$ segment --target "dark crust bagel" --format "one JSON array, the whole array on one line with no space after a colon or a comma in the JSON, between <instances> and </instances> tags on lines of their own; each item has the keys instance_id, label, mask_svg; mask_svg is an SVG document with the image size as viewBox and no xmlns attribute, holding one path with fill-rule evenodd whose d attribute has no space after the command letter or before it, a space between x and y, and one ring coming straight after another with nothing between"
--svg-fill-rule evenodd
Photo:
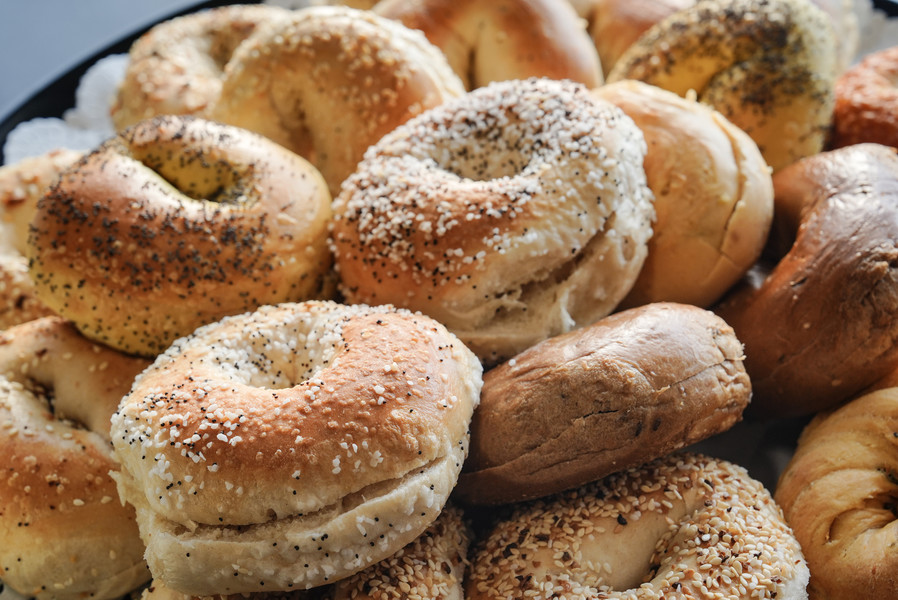
<instances>
[{"instance_id":1,"label":"dark crust bagel","mask_svg":"<svg viewBox=\"0 0 898 600\"><path fill-rule=\"evenodd\" d=\"M685 304L655 303L617 313L576 331L544 341L485 374L480 406L472 421L471 451L455 493L466 502L493 504L523 500L562 491L651 460L725 430L740 420L751 394L751 385L742 363L742 347L729 326L709 311Z\"/></svg>"},{"instance_id":2,"label":"dark crust bagel","mask_svg":"<svg viewBox=\"0 0 898 600\"><path fill-rule=\"evenodd\" d=\"M835 101L833 131L831 147L839 147L866 142L878 143L898 148L898 45L887 49L871 54L840 76L835 85Z\"/></svg>"},{"instance_id":3,"label":"dark crust bagel","mask_svg":"<svg viewBox=\"0 0 898 600\"><path fill-rule=\"evenodd\" d=\"M898 363L898 158L895 148L865 143L806 158L774 175L775 198L773 246L778 242L789 250L766 276L749 278L714 310L732 326L745 346L747 369L753 384L753 399L748 411L751 415L787 417L813 413L838 404L880 379Z\"/></svg>"}]
</instances>

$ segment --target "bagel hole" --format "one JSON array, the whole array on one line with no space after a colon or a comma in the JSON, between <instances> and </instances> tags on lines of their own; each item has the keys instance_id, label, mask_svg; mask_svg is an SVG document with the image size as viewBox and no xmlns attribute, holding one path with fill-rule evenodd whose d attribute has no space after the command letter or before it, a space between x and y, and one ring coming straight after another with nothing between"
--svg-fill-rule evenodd
<instances>
[{"instance_id":1,"label":"bagel hole","mask_svg":"<svg viewBox=\"0 0 898 600\"><path fill-rule=\"evenodd\" d=\"M453 138L458 142L433 149L441 154L431 156L440 168L460 178L472 181L483 182L504 178L510 178L524 173L532 164L542 162L541 156L547 148L546 143L539 131L526 131L534 126L521 123L514 115L508 114L508 123L499 123L494 115L481 115L482 121L476 121L470 118L454 126L461 131L455 131Z\"/></svg>"},{"instance_id":2,"label":"bagel hole","mask_svg":"<svg viewBox=\"0 0 898 600\"><path fill-rule=\"evenodd\" d=\"M55 422L72 429L88 431L89 427L83 422L58 410L55 391L52 387L35 380L31 379L26 382L24 386L27 392L31 394L34 399L45 408Z\"/></svg>"}]
</instances>

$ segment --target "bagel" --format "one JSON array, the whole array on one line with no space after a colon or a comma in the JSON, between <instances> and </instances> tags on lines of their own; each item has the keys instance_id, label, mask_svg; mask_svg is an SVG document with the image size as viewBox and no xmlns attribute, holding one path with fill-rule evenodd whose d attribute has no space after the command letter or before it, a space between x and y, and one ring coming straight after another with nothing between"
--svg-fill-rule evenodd
<instances>
[{"instance_id":1,"label":"bagel","mask_svg":"<svg viewBox=\"0 0 898 600\"><path fill-rule=\"evenodd\" d=\"M284 9L266 5L235 5L212 8L169 19L154 26L135 41L129 49L128 61L124 76L118 87L110 109L110 115L116 129L120 131L143 120L162 115L192 115L203 117L220 95L225 68L237 47L254 32L272 22L289 17L290 12Z\"/></svg>"},{"instance_id":2,"label":"bagel","mask_svg":"<svg viewBox=\"0 0 898 600\"><path fill-rule=\"evenodd\" d=\"M861 61L839 77L835 86L835 102L833 132L830 144L835 148L866 142L882 144L898 148L898 45L868 55Z\"/></svg>"},{"instance_id":3,"label":"bagel","mask_svg":"<svg viewBox=\"0 0 898 600\"><path fill-rule=\"evenodd\" d=\"M874 144L856 145L808 157L774 175L775 203L772 245L789 249L768 273L755 273L714 308L733 328L746 349L746 367L753 384L753 400L747 412L760 417L806 415L829 408L855 395L893 369L898 361L898 175L898 153L892 148Z\"/></svg>"},{"instance_id":4,"label":"bagel","mask_svg":"<svg viewBox=\"0 0 898 600\"><path fill-rule=\"evenodd\" d=\"M7 251L23 255L27 253L27 245L28 229L35 212L37 203L58 178L60 173L71 165L82 156L81 152L60 148L41 155L26 158L20 161L0 167L0 235L0 251L5 244Z\"/></svg>"},{"instance_id":5,"label":"bagel","mask_svg":"<svg viewBox=\"0 0 898 600\"><path fill-rule=\"evenodd\" d=\"M173 344L137 380L112 419L112 439L121 470L117 476L121 497L135 506L141 535L147 546L146 558L155 579L177 592L199 596L301 589L335 582L388 557L417 537L436 519L454 485L467 452L469 423L480 394L481 366L470 351L433 319L388 307L344 306L327 301L261 307L255 312L222 319Z\"/></svg>"},{"instance_id":6,"label":"bagel","mask_svg":"<svg viewBox=\"0 0 898 600\"><path fill-rule=\"evenodd\" d=\"M669 303L657 303L616 313L584 328L541 342L485 374L480 406L472 420L470 454L456 492L458 498L468 503L493 504L525 500L556 493L650 461L732 427L739 419L751 396L751 385L742 363L742 347L729 326L713 313L693 306Z\"/></svg>"},{"instance_id":7,"label":"bagel","mask_svg":"<svg viewBox=\"0 0 898 600\"><path fill-rule=\"evenodd\" d=\"M475 0L381 0L373 10L380 15L400 22L413 29L421 30L432 43L441 49L467 89L481 87L491 82L536 77L573 80L592 88L602 84L603 79L597 51L576 13L568 3L555 0L494 0L490 2Z\"/></svg>"},{"instance_id":8,"label":"bagel","mask_svg":"<svg viewBox=\"0 0 898 600\"><path fill-rule=\"evenodd\" d=\"M637 42L640 36L653 26L676 12L693 6L697 0L570 0L578 14L587 21L589 32L598 51L603 69L608 72L629 47ZM838 71L842 72L851 65L859 49L860 37L859 19L852 0L811 0L829 16L831 24L834 28Z\"/></svg>"},{"instance_id":9,"label":"bagel","mask_svg":"<svg viewBox=\"0 0 898 600\"><path fill-rule=\"evenodd\" d=\"M649 188L654 192L657 217L645 262L633 287L620 306L631 307L658 301L673 301L706 307L714 303L746 273L761 255L770 227L773 210L773 187L769 169L753 140L720 114L704 105L639 81L628 80L602 86L593 93L621 108L644 133L648 149L644 162Z\"/></svg>"},{"instance_id":10,"label":"bagel","mask_svg":"<svg viewBox=\"0 0 898 600\"><path fill-rule=\"evenodd\" d=\"M149 364L146 360L123 355L89 342L60 317L45 317L0 332L0 454L4 459L4 474L0 494L0 567L4 583L23 595L44 600L78 600L88 597L100 600L120 597L149 579L133 509L120 504L115 484L108 473L114 465L109 441L109 419L136 375Z\"/></svg>"},{"instance_id":11,"label":"bagel","mask_svg":"<svg viewBox=\"0 0 898 600\"><path fill-rule=\"evenodd\" d=\"M756 142L767 163L775 170L821 151L832 120L835 80L837 73L833 28L824 12L806 0L701 0L692 7L676 12L647 31L621 57L608 74L608 83L625 79L638 79L684 96L695 93L698 100L710 105L743 130Z\"/></svg>"},{"instance_id":12,"label":"bagel","mask_svg":"<svg viewBox=\"0 0 898 600\"><path fill-rule=\"evenodd\" d=\"M486 363L497 363L548 337L588 324L610 313L630 289L644 261L654 210L642 165L646 149L641 130L615 106L592 97L583 85L542 79L493 83L431 110L394 130L370 149L335 201L331 240L342 293L349 302L396 304L428 314L447 326Z\"/></svg>"},{"instance_id":13,"label":"bagel","mask_svg":"<svg viewBox=\"0 0 898 600\"><path fill-rule=\"evenodd\" d=\"M194 117L169 116L141 122L103 144L67 170L38 205L29 240L30 271L38 297L53 311L74 322L85 336L126 352L153 356L200 325L265 304L320 296L331 267L326 238L331 213L329 193L319 173L305 161L257 134Z\"/></svg>"},{"instance_id":14,"label":"bagel","mask_svg":"<svg viewBox=\"0 0 898 600\"><path fill-rule=\"evenodd\" d=\"M0 253L0 331L15 325L53 314L37 297L31 280L28 273L27 262L25 258L17 255L8 255Z\"/></svg>"},{"instance_id":15,"label":"bagel","mask_svg":"<svg viewBox=\"0 0 898 600\"><path fill-rule=\"evenodd\" d=\"M810 600L846 600L874 598L885 600L898 598L898 569L894 549L897 528L895 498L898 493L896 438L898 427L898 388L879 389L852 400L838 409L817 415L802 432L794 454L782 473L776 488L775 496L804 551L811 573L808 591Z\"/></svg>"},{"instance_id":16,"label":"bagel","mask_svg":"<svg viewBox=\"0 0 898 600\"><path fill-rule=\"evenodd\" d=\"M335 6L319 6L295 11L291 17L256 35L238 48L229 64L220 95L211 112L212 118L260 133L310 160L322 173L334 196L339 190L340 184L356 167L366 149L386 133L413 116L448 99L464 94L464 87L438 48L429 43L422 33L370 12Z\"/></svg>"},{"instance_id":17,"label":"bagel","mask_svg":"<svg viewBox=\"0 0 898 600\"><path fill-rule=\"evenodd\" d=\"M790 600L804 598L809 574L801 550L768 492L741 467L696 454L674 454L570 492L517 507L511 515L495 524L475 550L466 589L468 600L515 600L527 598L606 599L714 598Z\"/></svg>"}]
</instances>

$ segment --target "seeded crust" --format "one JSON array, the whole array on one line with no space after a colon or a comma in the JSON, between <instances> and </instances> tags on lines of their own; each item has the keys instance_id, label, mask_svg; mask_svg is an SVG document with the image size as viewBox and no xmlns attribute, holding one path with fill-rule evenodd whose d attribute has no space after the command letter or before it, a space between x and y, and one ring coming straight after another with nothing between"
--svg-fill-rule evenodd
<instances>
[{"instance_id":1,"label":"seeded crust","mask_svg":"<svg viewBox=\"0 0 898 600\"><path fill-rule=\"evenodd\" d=\"M304 160L256 134L198 118L170 116L142 122L111 139L66 170L38 206L29 240L30 273L39 298L53 311L74 322L85 336L126 352L155 357L174 340L201 325L266 304L311 298L324 294L331 263L326 240L331 213L329 192L319 173Z\"/></svg>"},{"instance_id":2,"label":"seeded crust","mask_svg":"<svg viewBox=\"0 0 898 600\"><path fill-rule=\"evenodd\" d=\"M649 461L726 430L739 421L751 395L751 385L743 365L742 347L729 326L713 313L693 306L669 303L656 303L616 313L579 330L541 342L485 374L480 406L473 419L471 451L455 494L460 500L481 504L507 503L539 497L563 491Z\"/></svg>"},{"instance_id":3,"label":"seeded crust","mask_svg":"<svg viewBox=\"0 0 898 600\"><path fill-rule=\"evenodd\" d=\"M775 202L771 257L779 262L768 272L756 272L713 309L732 326L747 351L745 365L753 383L753 400L747 411L757 417L788 417L815 413L842 403L885 375L898 364L898 159L896 149L874 144L861 144L808 157L774 175Z\"/></svg>"},{"instance_id":4,"label":"seeded crust","mask_svg":"<svg viewBox=\"0 0 898 600\"><path fill-rule=\"evenodd\" d=\"M6 329L15 325L53 314L37 297L31 280L28 273L27 261L24 257L16 255L7 255L0 253L0 330Z\"/></svg>"},{"instance_id":5,"label":"seeded crust","mask_svg":"<svg viewBox=\"0 0 898 600\"><path fill-rule=\"evenodd\" d=\"M481 368L474 355L433 319L389 308L348 307L325 301L267 307L207 326L175 344L142 374L112 419L112 440L122 465L119 490L123 498L135 505L153 576L177 592L198 595L301 589L333 582L388 557L416 537L435 520L454 486L467 451L469 421L480 394Z\"/></svg>"},{"instance_id":6,"label":"seeded crust","mask_svg":"<svg viewBox=\"0 0 898 600\"><path fill-rule=\"evenodd\" d=\"M898 565L894 551L896 522L898 432L898 388L891 387L875 391L852 400L838 409L817 415L801 434L796 451L780 477L775 496L806 555L811 574L808 592L812 600L858 600L872 598L887 600L898 598Z\"/></svg>"},{"instance_id":7,"label":"seeded crust","mask_svg":"<svg viewBox=\"0 0 898 600\"><path fill-rule=\"evenodd\" d=\"M807 598L808 569L798 544L768 492L741 467L699 455L677 453L550 499L522 505L507 519L497 524L475 551L466 588L468 600L512 600L533 598L658 600L662 598L697 599L723 598L792 600Z\"/></svg>"},{"instance_id":8,"label":"seeded crust","mask_svg":"<svg viewBox=\"0 0 898 600\"><path fill-rule=\"evenodd\" d=\"M684 96L694 92L700 101L710 105L743 130L756 142L769 166L776 171L803 157L818 153L823 147L832 119L834 100L833 88L837 74L834 33L828 17L808 0L702 0L694 6L677 12L652 27L622 56L608 75L608 82L630 79L640 80Z\"/></svg>"},{"instance_id":9,"label":"seeded crust","mask_svg":"<svg viewBox=\"0 0 898 600\"><path fill-rule=\"evenodd\" d=\"M146 360L126 356L95 344L82 337L74 327L57 317L46 317L0 332L0 455L5 460L0 491L0 570L4 583L24 595L46 600L77 600L88 597L100 600L120 597L149 579L133 509L120 503L115 484L108 473L115 465L109 443L109 419L136 375L149 364Z\"/></svg>"},{"instance_id":10,"label":"seeded crust","mask_svg":"<svg viewBox=\"0 0 898 600\"><path fill-rule=\"evenodd\" d=\"M865 142L878 143L898 148L898 45L869 55L839 78L835 87L836 98L833 133L830 145L835 148Z\"/></svg>"},{"instance_id":11,"label":"seeded crust","mask_svg":"<svg viewBox=\"0 0 898 600\"><path fill-rule=\"evenodd\" d=\"M429 108L464 93L464 87L438 48L429 43L422 33L370 12L341 7L320 6L294 11L291 18L253 37L239 47L228 65L219 99L211 112L212 118L260 133L311 161L321 171L335 196L341 183L356 167L366 149L398 125Z\"/></svg>"},{"instance_id":12,"label":"seeded crust","mask_svg":"<svg viewBox=\"0 0 898 600\"><path fill-rule=\"evenodd\" d=\"M645 136L648 150L644 163L649 187L654 193L657 218L654 227L655 232L648 244L648 255L636 282L619 307L632 307L659 301L681 302L706 307L714 303L742 277L760 256L769 232L773 210L773 187L769 169L753 140L719 113L700 103L635 80L627 80L603 86L593 91L595 95L618 106L633 119Z\"/></svg>"},{"instance_id":13,"label":"seeded crust","mask_svg":"<svg viewBox=\"0 0 898 600\"><path fill-rule=\"evenodd\" d=\"M274 21L289 18L290 11L267 5L238 5L218 7L174 18L156 25L134 42L129 51L128 65L111 107L110 112L115 128L120 131L143 120L162 115L187 115L204 116L220 94L225 67L240 44L257 30Z\"/></svg>"},{"instance_id":14,"label":"seeded crust","mask_svg":"<svg viewBox=\"0 0 898 600\"><path fill-rule=\"evenodd\" d=\"M486 363L497 363L548 337L588 324L610 313L630 289L644 261L654 210L642 165L646 149L642 133L619 108L595 98L581 85L544 79L493 83L434 109L394 130L373 147L335 200L331 241L343 293L349 302L390 303L427 313L447 326Z\"/></svg>"},{"instance_id":15,"label":"seeded crust","mask_svg":"<svg viewBox=\"0 0 898 600\"><path fill-rule=\"evenodd\" d=\"M584 25L568 2L553 0L494 0L487 2L476 0L382 0L373 11L384 17L396 20L413 29L421 30L431 42L442 50L453 69L469 90L497 81L543 77L576 81L592 88L603 84L602 72L595 46L584 30Z\"/></svg>"}]
</instances>

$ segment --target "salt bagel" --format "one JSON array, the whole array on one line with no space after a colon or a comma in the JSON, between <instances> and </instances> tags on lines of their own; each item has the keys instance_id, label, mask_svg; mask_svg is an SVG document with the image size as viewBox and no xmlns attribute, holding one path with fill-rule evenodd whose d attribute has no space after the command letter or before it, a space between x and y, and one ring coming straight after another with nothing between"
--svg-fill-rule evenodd
<instances>
[{"instance_id":1,"label":"salt bagel","mask_svg":"<svg viewBox=\"0 0 898 600\"><path fill-rule=\"evenodd\" d=\"M68 169L38 206L29 238L30 271L39 298L55 312L73 321L86 336L127 352L153 356L200 325L265 304L309 298L320 294L331 267L325 233L331 216L330 197L321 175L306 161L270 141L248 131L192 117L172 116L146 120L115 136Z\"/></svg>"},{"instance_id":2,"label":"salt bagel","mask_svg":"<svg viewBox=\"0 0 898 600\"><path fill-rule=\"evenodd\" d=\"M840 76L835 85L835 102L833 132L830 143L833 148L866 142L878 143L898 148L898 45L869 55Z\"/></svg>"},{"instance_id":3,"label":"salt bagel","mask_svg":"<svg viewBox=\"0 0 898 600\"><path fill-rule=\"evenodd\" d=\"M539 77L574 80L592 88L603 84L602 71L596 49L576 13L568 3L555 0L494 0L488 3L477 0L381 0L374 9L377 14L400 22L408 27L422 31L432 43L441 49L467 89L481 87L493 81Z\"/></svg>"},{"instance_id":4,"label":"salt bagel","mask_svg":"<svg viewBox=\"0 0 898 600\"><path fill-rule=\"evenodd\" d=\"M710 105L743 130L757 143L767 163L777 170L805 156L813 155L822 149L831 123L834 100L833 88L837 74L833 28L822 10L805 0L701 0L692 7L679 11L653 26L630 47L610 71L606 80L637 79L685 96L694 92L699 100Z\"/></svg>"},{"instance_id":5,"label":"salt bagel","mask_svg":"<svg viewBox=\"0 0 898 600\"><path fill-rule=\"evenodd\" d=\"M479 407L472 422L470 454L455 494L465 502L481 504L507 503L553 494L650 461L732 427L739 419L751 396L751 385L742 363L742 347L729 326L712 312L685 304L655 303L613 314L593 324L539 343L486 373Z\"/></svg>"},{"instance_id":6,"label":"salt bagel","mask_svg":"<svg viewBox=\"0 0 898 600\"><path fill-rule=\"evenodd\" d=\"M327 301L269 306L202 327L167 350L137 380L112 419L113 444L122 468L118 476L120 496L135 506L148 562L155 578L173 590L194 596L302 589L337 581L392 555L419 535L437 518L453 487L467 452L469 419L480 398L481 366L470 351L433 319L388 307L344 306Z\"/></svg>"},{"instance_id":7,"label":"salt bagel","mask_svg":"<svg viewBox=\"0 0 898 600\"><path fill-rule=\"evenodd\" d=\"M759 258L768 235L773 211L773 187L768 167L753 140L719 113L702 104L636 80L625 80L603 86L592 91L595 95L620 107L636 124L645 136L648 150L644 162L648 184L655 197L656 218L653 235L648 242L648 255L636 281L620 307L631 307L658 301L680 302L706 307L715 302L740 279Z\"/></svg>"},{"instance_id":8,"label":"salt bagel","mask_svg":"<svg viewBox=\"0 0 898 600\"><path fill-rule=\"evenodd\" d=\"M120 597L149 579L133 509L120 503L115 484L108 473L114 466L109 440L109 419L134 378L149 361L123 355L85 340L71 325L57 317L45 317L0 332L0 454L5 462L0 492L0 570L4 583L22 594L45 600L77 600L88 597L100 600Z\"/></svg>"},{"instance_id":9,"label":"salt bagel","mask_svg":"<svg viewBox=\"0 0 898 600\"><path fill-rule=\"evenodd\" d=\"M757 416L793 416L813 413L831 407L851 397L889 372L898 360L898 186L898 154L895 149L875 144L861 144L823 153L802 160L774 175L775 199L774 223L771 246L779 245L787 250L769 272L754 274L714 309L731 325L746 348L746 367L753 384L753 399L748 411Z\"/></svg>"},{"instance_id":10,"label":"salt bagel","mask_svg":"<svg viewBox=\"0 0 898 600\"><path fill-rule=\"evenodd\" d=\"M493 83L431 110L394 130L370 149L335 201L331 240L344 296L351 302L390 303L426 313L445 324L483 360L491 364L510 357L537 342L594 321L610 313L630 289L644 261L654 211L642 164L646 149L643 134L619 108L591 96L583 85L542 79Z\"/></svg>"},{"instance_id":11,"label":"salt bagel","mask_svg":"<svg viewBox=\"0 0 898 600\"><path fill-rule=\"evenodd\" d=\"M120 131L143 120L162 115L187 115L204 116L220 94L225 68L238 45L253 33L267 24L289 16L289 11L269 5L234 5L207 9L170 19L156 25L138 38L129 49L128 62L124 76L117 89L110 111L115 128Z\"/></svg>"},{"instance_id":12,"label":"salt bagel","mask_svg":"<svg viewBox=\"0 0 898 600\"><path fill-rule=\"evenodd\" d=\"M254 36L238 48L229 64L220 95L210 114L212 118L260 133L308 159L321 171L335 196L341 183L355 168L367 148L398 125L425 110L464 93L464 86L452 70L443 54L419 32L370 12L335 6L320 6L294 11L292 17Z\"/></svg>"},{"instance_id":13,"label":"salt bagel","mask_svg":"<svg viewBox=\"0 0 898 600\"><path fill-rule=\"evenodd\" d=\"M468 600L515 600L560 597L570 600L658 600L664 598L705 598L798 600L806 598L808 570L798 544L766 489L739 466L696 454L674 454L564 494L522 505L487 532L472 557L472 569L466 587Z\"/></svg>"},{"instance_id":14,"label":"salt bagel","mask_svg":"<svg viewBox=\"0 0 898 600\"><path fill-rule=\"evenodd\" d=\"M895 433L898 429L898 388L892 387L874 391L852 400L838 409L819 414L803 429L794 454L783 471L776 488L775 496L804 551L811 573L808 591L812 600L857 600L869 598L888 600L898 598L898 568L894 547L897 527L895 498L898 493L898 444Z\"/></svg>"}]
</instances>

